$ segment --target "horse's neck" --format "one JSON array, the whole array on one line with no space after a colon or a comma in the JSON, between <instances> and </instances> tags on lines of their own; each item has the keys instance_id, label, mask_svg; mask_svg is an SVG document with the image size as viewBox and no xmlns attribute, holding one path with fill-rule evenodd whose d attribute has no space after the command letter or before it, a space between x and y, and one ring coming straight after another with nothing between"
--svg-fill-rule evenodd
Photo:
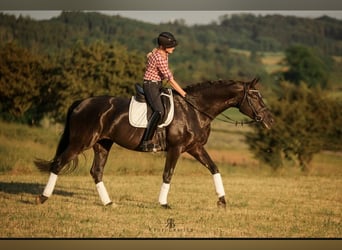
<instances>
[{"instance_id":1,"label":"horse's neck","mask_svg":"<svg viewBox=\"0 0 342 250\"><path fill-rule=\"evenodd\" d=\"M197 93L199 105L202 107L203 111L209 114L214 118L225 110L231 107L235 107L239 103L241 91L241 86L235 85L231 85L228 90L227 86L215 86L217 89L203 90Z\"/></svg>"}]
</instances>

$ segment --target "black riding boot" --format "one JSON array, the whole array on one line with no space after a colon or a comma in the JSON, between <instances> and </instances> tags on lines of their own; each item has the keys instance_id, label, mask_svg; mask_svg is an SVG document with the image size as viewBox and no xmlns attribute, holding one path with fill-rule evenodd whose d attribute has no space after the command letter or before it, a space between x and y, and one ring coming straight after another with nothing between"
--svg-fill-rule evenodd
<instances>
[{"instance_id":1,"label":"black riding boot","mask_svg":"<svg viewBox=\"0 0 342 250\"><path fill-rule=\"evenodd\" d=\"M143 137L143 141L141 146L141 150L145 152L156 152L161 150L161 148L158 144L154 144L152 140L160 119L160 115L158 112L154 112L151 117L149 121Z\"/></svg>"}]
</instances>

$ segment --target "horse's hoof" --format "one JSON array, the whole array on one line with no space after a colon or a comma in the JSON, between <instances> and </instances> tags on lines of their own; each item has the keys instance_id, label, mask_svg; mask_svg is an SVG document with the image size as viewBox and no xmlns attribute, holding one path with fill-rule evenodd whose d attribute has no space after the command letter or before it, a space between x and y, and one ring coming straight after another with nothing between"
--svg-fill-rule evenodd
<instances>
[{"instance_id":1,"label":"horse's hoof","mask_svg":"<svg viewBox=\"0 0 342 250\"><path fill-rule=\"evenodd\" d=\"M36 199L36 204L42 204L49 198L45 196L41 194L42 195L37 196Z\"/></svg>"},{"instance_id":2,"label":"horse's hoof","mask_svg":"<svg viewBox=\"0 0 342 250\"><path fill-rule=\"evenodd\" d=\"M224 203L220 201L218 201L217 204L218 208L221 208L226 209L226 203Z\"/></svg>"},{"instance_id":3,"label":"horse's hoof","mask_svg":"<svg viewBox=\"0 0 342 250\"><path fill-rule=\"evenodd\" d=\"M161 207L165 209L171 209L171 207L167 204L162 204Z\"/></svg>"},{"instance_id":4,"label":"horse's hoof","mask_svg":"<svg viewBox=\"0 0 342 250\"><path fill-rule=\"evenodd\" d=\"M221 196L217 202L218 209L219 208L224 208L225 210L226 206L226 202L224 196L222 196L222 198Z\"/></svg>"}]
</instances>

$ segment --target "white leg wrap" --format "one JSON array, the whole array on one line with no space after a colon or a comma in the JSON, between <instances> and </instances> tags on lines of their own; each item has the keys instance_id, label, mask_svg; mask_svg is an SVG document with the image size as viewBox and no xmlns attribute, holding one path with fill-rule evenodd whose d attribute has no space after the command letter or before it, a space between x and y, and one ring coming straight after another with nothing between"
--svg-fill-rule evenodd
<instances>
[{"instance_id":1,"label":"white leg wrap","mask_svg":"<svg viewBox=\"0 0 342 250\"><path fill-rule=\"evenodd\" d=\"M223 186L222 179L220 173L217 173L213 175L214 182L217 195L219 196L217 197L221 197L225 195L224 187Z\"/></svg>"},{"instance_id":2,"label":"white leg wrap","mask_svg":"<svg viewBox=\"0 0 342 250\"><path fill-rule=\"evenodd\" d=\"M167 204L167 198L170 187L170 184L163 183L161 187L161 189L159 197L159 202L162 206L163 205Z\"/></svg>"},{"instance_id":3,"label":"white leg wrap","mask_svg":"<svg viewBox=\"0 0 342 250\"><path fill-rule=\"evenodd\" d=\"M43 194L45 197L49 197L51 196L55 186L57 179L58 176L55 174L51 172L50 175L47 185L46 184L45 188L43 192Z\"/></svg>"},{"instance_id":4,"label":"white leg wrap","mask_svg":"<svg viewBox=\"0 0 342 250\"><path fill-rule=\"evenodd\" d=\"M102 181L98 183L97 182L96 187L100 197L103 204L106 205L110 203L111 203L111 201L109 197L108 193L105 187L103 182Z\"/></svg>"}]
</instances>

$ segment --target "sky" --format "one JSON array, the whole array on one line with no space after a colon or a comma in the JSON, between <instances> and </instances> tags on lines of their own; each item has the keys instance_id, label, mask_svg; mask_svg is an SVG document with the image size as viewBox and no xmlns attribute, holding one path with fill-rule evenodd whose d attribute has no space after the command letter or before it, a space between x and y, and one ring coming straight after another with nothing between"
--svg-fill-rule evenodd
<instances>
[{"instance_id":1,"label":"sky","mask_svg":"<svg viewBox=\"0 0 342 250\"><path fill-rule=\"evenodd\" d=\"M287 11L282 10L280 11L111 11L105 10L107 11L96 11L108 15L118 15L129 18L150 23L156 24L183 19L187 25L202 24L208 24L213 22L218 21L220 16L227 15L242 13L252 13L256 15L260 15L277 14L312 18L321 17L319 16L327 15L337 19L342 20L342 10L332 11L325 11L321 10L317 11L299 11L295 10ZM39 20L49 19L56 16L60 15L61 11L22 11L17 10L13 11L2 11L0 12L17 15L28 16L34 19Z\"/></svg>"}]
</instances>

